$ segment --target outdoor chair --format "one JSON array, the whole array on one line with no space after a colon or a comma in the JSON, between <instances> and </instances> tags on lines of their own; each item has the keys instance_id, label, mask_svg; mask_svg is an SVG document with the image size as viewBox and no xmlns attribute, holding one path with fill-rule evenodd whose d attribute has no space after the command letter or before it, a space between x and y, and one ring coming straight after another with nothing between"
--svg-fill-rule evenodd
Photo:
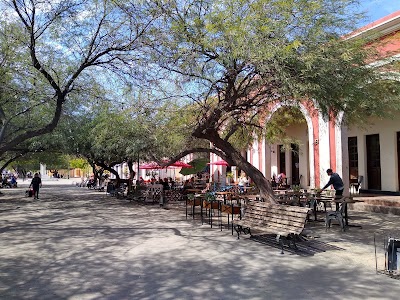
<instances>
[{"instance_id":1,"label":"outdoor chair","mask_svg":"<svg viewBox=\"0 0 400 300\"><path fill-rule=\"evenodd\" d=\"M163 203L163 186L160 184L152 184L154 185L150 185L148 189L146 194L145 203L149 202L152 203L159 203L161 206Z\"/></svg>"},{"instance_id":2,"label":"outdoor chair","mask_svg":"<svg viewBox=\"0 0 400 300\"><path fill-rule=\"evenodd\" d=\"M215 193L211 192L209 192L205 194L205 198L203 201L202 210L204 209L205 210L205 214L208 218L208 222L210 225L212 229L213 226L213 216L217 216L219 222L220 218L220 213L219 209L220 205L220 201L216 200L216 198ZM203 216L204 218L203 212L201 213L202 219L202 225L203 223Z\"/></svg>"},{"instance_id":3,"label":"outdoor chair","mask_svg":"<svg viewBox=\"0 0 400 300\"><path fill-rule=\"evenodd\" d=\"M338 221L342 231L345 231L345 222L344 213L346 205L346 203L347 202L344 201L340 202L338 210L334 211L330 211L326 212L325 225L327 231L328 227L330 228L332 220L336 220Z\"/></svg>"},{"instance_id":4,"label":"outdoor chair","mask_svg":"<svg viewBox=\"0 0 400 300\"><path fill-rule=\"evenodd\" d=\"M356 191L353 193L359 193L359 190L363 182L364 176L361 175L359 176L358 177L357 183L351 183L351 191Z\"/></svg>"},{"instance_id":5,"label":"outdoor chair","mask_svg":"<svg viewBox=\"0 0 400 300\"><path fill-rule=\"evenodd\" d=\"M195 207L198 206L200 207L200 214L202 214L202 200L201 198L197 198L196 199L195 194L187 194L186 197L186 218L187 220L187 216L191 214L194 220L195 211ZM188 213L188 207L190 207L190 209L191 213Z\"/></svg>"},{"instance_id":6,"label":"outdoor chair","mask_svg":"<svg viewBox=\"0 0 400 300\"><path fill-rule=\"evenodd\" d=\"M175 190L171 189L172 190L166 190L164 195L165 197L165 203L169 205L172 204L178 204L181 202L182 198L182 194L179 190Z\"/></svg>"}]
</instances>

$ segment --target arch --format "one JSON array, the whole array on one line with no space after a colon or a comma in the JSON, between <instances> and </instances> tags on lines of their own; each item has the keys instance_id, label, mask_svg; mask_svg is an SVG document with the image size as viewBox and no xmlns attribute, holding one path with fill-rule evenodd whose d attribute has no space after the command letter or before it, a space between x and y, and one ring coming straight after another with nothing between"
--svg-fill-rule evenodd
<instances>
[{"instance_id":1,"label":"arch","mask_svg":"<svg viewBox=\"0 0 400 300\"><path fill-rule=\"evenodd\" d=\"M309 157L309 164L310 184L310 188L314 188L316 183L315 180L315 172L314 141L314 129L311 115L309 111L305 105L301 103L294 101L287 101L283 103L279 102L274 104L269 111L271 112L265 120L265 123L268 123L274 113L281 108L286 107L295 107L299 109L303 115L306 121L308 130L308 135Z\"/></svg>"}]
</instances>

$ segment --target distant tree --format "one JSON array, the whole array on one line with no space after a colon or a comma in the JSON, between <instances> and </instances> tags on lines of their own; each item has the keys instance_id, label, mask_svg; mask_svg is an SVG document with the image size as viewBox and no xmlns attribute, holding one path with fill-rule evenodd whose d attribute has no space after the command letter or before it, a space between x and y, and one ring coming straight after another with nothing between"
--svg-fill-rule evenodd
<instances>
[{"instance_id":1,"label":"distant tree","mask_svg":"<svg viewBox=\"0 0 400 300\"><path fill-rule=\"evenodd\" d=\"M75 93L82 93L95 76L105 84L109 74L118 74L122 77L135 75L133 70L149 26L156 18L148 8L146 2L137 2L133 7L122 1L106 1L74 0L70 1L32 0L27 1L5 0L0 2L1 15L0 20L0 68L2 88L0 88L0 153L12 151L22 143L34 137L49 133L55 129L62 115L65 103L73 98Z\"/></svg>"}]
</instances>

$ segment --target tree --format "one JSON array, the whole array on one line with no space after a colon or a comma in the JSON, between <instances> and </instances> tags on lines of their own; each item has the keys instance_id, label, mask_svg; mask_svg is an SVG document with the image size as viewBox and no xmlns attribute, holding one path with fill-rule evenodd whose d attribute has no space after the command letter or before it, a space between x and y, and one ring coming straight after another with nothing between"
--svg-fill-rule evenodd
<instances>
[{"instance_id":1,"label":"tree","mask_svg":"<svg viewBox=\"0 0 400 300\"><path fill-rule=\"evenodd\" d=\"M95 77L104 84L107 82L107 74L118 74L122 77L130 76L140 53L144 37L150 25L156 18L148 8L146 2L137 3L133 6L123 5L118 1L68 1L34 0L22 1L13 0L0 2L0 7L4 14L0 17L1 45L1 62L8 62L0 71L6 75L2 79L6 80L7 91L0 90L0 153L13 150L22 143L30 139L54 131L62 115L65 103L71 99L75 93L81 93Z\"/></svg>"},{"instance_id":2,"label":"tree","mask_svg":"<svg viewBox=\"0 0 400 300\"><path fill-rule=\"evenodd\" d=\"M398 100L399 84L388 80L383 83L382 75L367 66L373 50L363 48L364 41L343 38L344 34L349 32L360 16L355 13L358 0L277 1L269 0L244 1L240 0L196 1L179 1L157 2L159 8L167 16L159 27L164 29L157 42L153 44L153 50L161 67L171 73L175 81L183 82L180 86L193 101L192 112L196 118L191 134L194 138L208 140L212 145L211 149L193 149L185 151L173 159L177 159L192 151L210 151L216 153L232 165L236 165L250 176L260 190L262 196L273 202L271 185L259 170L246 161L232 143L232 137L239 131L246 131L251 134L256 129L262 132L267 125L263 121L270 105L278 101L307 102L327 116L334 115L342 111L346 112L347 121L384 111Z\"/></svg>"},{"instance_id":3,"label":"tree","mask_svg":"<svg viewBox=\"0 0 400 300\"><path fill-rule=\"evenodd\" d=\"M113 173L118 179L119 175L112 167L123 162L127 162L129 167L130 174L130 178L134 178L133 162L138 159L147 160L154 160L162 163L162 159L172 154L176 154L187 147L190 143L185 115L181 113L177 106L170 103L164 105L159 103L151 107L152 100L147 100L146 108L137 105L140 100L136 99L125 103L124 110L117 109L111 105L102 104L100 112L90 122L86 122L89 126L88 133L86 139L82 140L84 147L80 148L80 152L86 156L88 160L101 167Z\"/></svg>"}]
</instances>

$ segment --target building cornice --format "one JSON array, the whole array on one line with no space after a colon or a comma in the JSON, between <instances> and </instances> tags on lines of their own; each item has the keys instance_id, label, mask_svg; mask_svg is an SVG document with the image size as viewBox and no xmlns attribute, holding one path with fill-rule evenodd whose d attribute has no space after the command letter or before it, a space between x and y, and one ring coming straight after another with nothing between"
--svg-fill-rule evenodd
<instances>
[{"instance_id":1,"label":"building cornice","mask_svg":"<svg viewBox=\"0 0 400 300\"><path fill-rule=\"evenodd\" d=\"M377 61L373 62L368 65L370 67L376 68L379 67L396 62L400 60L400 54L398 54L393 56Z\"/></svg>"},{"instance_id":2,"label":"building cornice","mask_svg":"<svg viewBox=\"0 0 400 300\"><path fill-rule=\"evenodd\" d=\"M367 25L357 30L352 33L347 37L348 39L357 38L363 38L373 36L376 38L380 38L398 31L400 31L400 10Z\"/></svg>"}]
</instances>

